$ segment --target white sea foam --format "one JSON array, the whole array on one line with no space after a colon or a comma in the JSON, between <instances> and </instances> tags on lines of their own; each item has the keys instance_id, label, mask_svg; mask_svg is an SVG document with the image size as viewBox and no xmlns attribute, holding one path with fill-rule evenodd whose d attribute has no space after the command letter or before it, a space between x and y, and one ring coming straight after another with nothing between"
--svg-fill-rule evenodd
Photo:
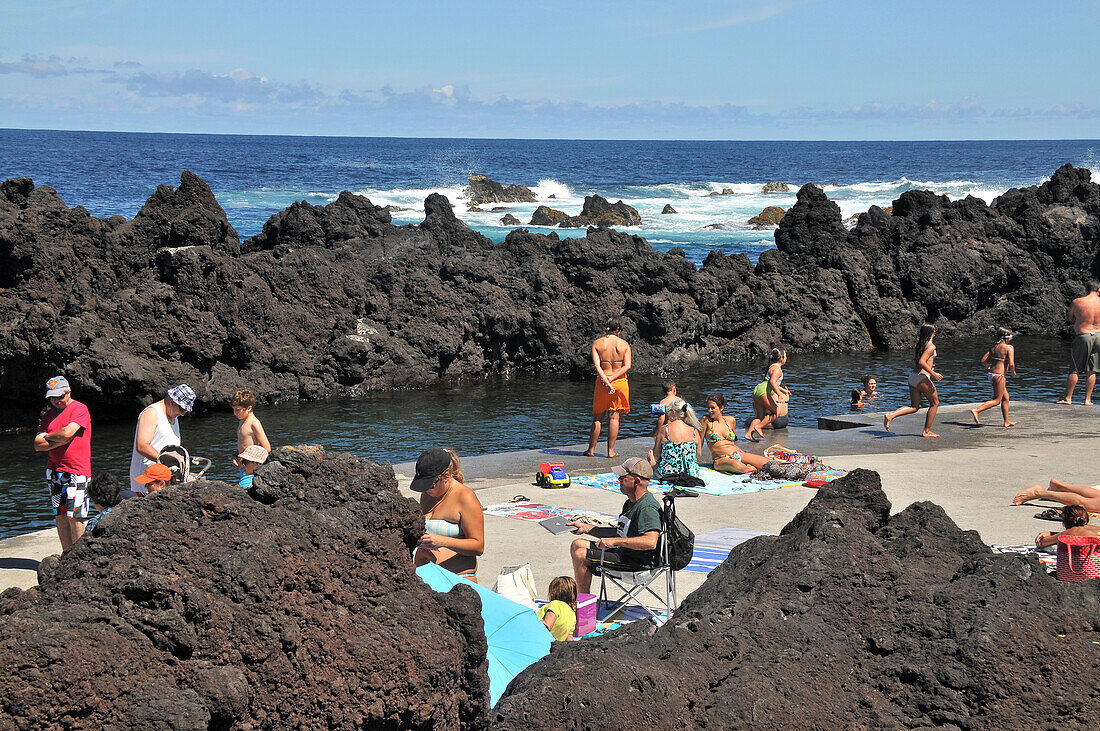
<instances>
[{"instance_id":1,"label":"white sea foam","mask_svg":"<svg viewBox=\"0 0 1100 731\"><path fill-rule=\"evenodd\" d=\"M549 178L539 180L538 184L531 189L540 201L550 200L550 196L553 195L555 200L564 201L570 200L575 198L573 191L565 184Z\"/></svg>"}]
</instances>

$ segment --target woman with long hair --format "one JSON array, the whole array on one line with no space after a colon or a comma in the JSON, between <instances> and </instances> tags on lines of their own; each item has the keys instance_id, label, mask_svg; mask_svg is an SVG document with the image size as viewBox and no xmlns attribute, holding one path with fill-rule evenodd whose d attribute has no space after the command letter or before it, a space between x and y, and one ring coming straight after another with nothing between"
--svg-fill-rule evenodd
<instances>
[{"instance_id":1,"label":"woman with long hair","mask_svg":"<svg viewBox=\"0 0 1100 731\"><path fill-rule=\"evenodd\" d=\"M678 473L698 474L698 456L701 446L702 427L690 405L682 399L676 398L666 408L666 423L663 429L658 432L653 449L649 451L648 458L658 477Z\"/></svg>"},{"instance_id":2,"label":"woman with long hair","mask_svg":"<svg viewBox=\"0 0 1100 731\"><path fill-rule=\"evenodd\" d=\"M741 474L752 473L769 460L761 456L741 451L736 444L735 426L736 422L733 417L722 415L727 402L723 394L715 393L707 397L707 415L702 422L702 433L713 458L713 469L724 473Z\"/></svg>"},{"instance_id":3,"label":"woman with long hair","mask_svg":"<svg viewBox=\"0 0 1100 731\"><path fill-rule=\"evenodd\" d=\"M993 398L970 411L976 424L980 424L980 413L1000 405L1003 418L1003 427L1015 426L1016 422L1009 420L1009 405L1010 399L1007 389L1007 375L1016 376L1013 345L1009 344L1013 337L1012 331L1000 326L997 330L998 341L982 356L981 363L986 368L993 391Z\"/></svg>"},{"instance_id":4,"label":"woman with long hair","mask_svg":"<svg viewBox=\"0 0 1100 731\"><path fill-rule=\"evenodd\" d=\"M780 417L780 404L789 400L790 392L782 383L784 375L781 367L788 361L786 349L776 348L769 352L769 363L764 372L764 379L753 390L753 406L756 418L751 421L744 435L750 441L759 441L752 434L758 434L760 439L765 438L762 430L775 422Z\"/></svg>"},{"instance_id":5,"label":"woman with long hair","mask_svg":"<svg viewBox=\"0 0 1100 731\"><path fill-rule=\"evenodd\" d=\"M485 551L484 518L481 503L472 489L465 484L458 455L453 450L436 448L424 451L417 460L415 477L410 486L413 491L421 493L420 505L425 521L425 531L414 554L414 566L434 563L476 583L477 559Z\"/></svg>"},{"instance_id":6,"label":"woman with long hair","mask_svg":"<svg viewBox=\"0 0 1100 731\"><path fill-rule=\"evenodd\" d=\"M934 326L926 323L921 326L916 347L914 352L913 367L908 376L911 406L902 407L885 415L883 423L886 430L890 431L891 422L897 417L915 413L920 409L922 396L928 400L929 405L921 437L930 438L939 437L931 429L939 404L939 400L935 382L942 380L942 375L935 371L934 362L937 352L933 340L935 333Z\"/></svg>"}]
</instances>

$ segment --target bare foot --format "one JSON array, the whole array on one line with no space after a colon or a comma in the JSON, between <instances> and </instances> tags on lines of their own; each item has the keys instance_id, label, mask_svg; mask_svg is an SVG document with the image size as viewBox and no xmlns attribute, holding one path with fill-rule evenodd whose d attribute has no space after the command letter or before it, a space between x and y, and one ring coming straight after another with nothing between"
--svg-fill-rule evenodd
<instances>
[{"instance_id":1,"label":"bare foot","mask_svg":"<svg viewBox=\"0 0 1100 731\"><path fill-rule=\"evenodd\" d=\"M1008 421L1003 424L1004 428L1012 427L1018 424L1014 421Z\"/></svg>"},{"instance_id":2,"label":"bare foot","mask_svg":"<svg viewBox=\"0 0 1100 731\"><path fill-rule=\"evenodd\" d=\"M607 456L610 459L616 458L620 456L619 453L615 452L610 452L610 450Z\"/></svg>"},{"instance_id":3,"label":"bare foot","mask_svg":"<svg viewBox=\"0 0 1100 731\"><path fill-rule=\"evenodd\" d=\"M886 431L890 432L890 425L892 420L889 415L884 415L883 420L883 424Z\"/></svg>"},{"instance_id":4,"label":"bare foot","mask_svg":"<svg viewBox=\"0 0 1100 731\"><path fill-rule=\"evenodd\" d=\"M940 435L930 431L924 431L921 436L927 438L938 438Z\"/></svg>"},{"instance_id":5,"label":"bare foot","mask_svg":"<svg viewBox=\"0 0 1100 731\"><path fill-rule=\"evenodd\" d=\"M583 456L590 457L594 457L594 450L590 450L583 452Z\"/></svg>"},{"instance_id":6,"label":"bare foot","mask_svg":"<svg viewBox=\"0 0 1100 731\"><path fill-rule=\"evenodd\" d=\"M1072 401L1066 397L1055 402L1056 404L1067 405L1072 405Z\"/></svg>"},{"instance_id":7,"label":"bare foot","mask_svg":"<svg viewBox=\"0 0 1100 731\"><path fill-rule=\"evenodd\" d=\"M1088 400L1087 399L1084 403L1085 406L1093 406L1093 402Z\"/></svg>"},{"instance_id":8,"label":"bare foot","mask_svg":"<svg viewBox=\"0 0 1100 731\"><path fill-rule=\"evenodd\" d=\"M972 414L975 424L980 424L980 420L979 413L976 409L971 409L970 412Z\"/></svg>"},{"instance_id":9,"label":"bare foot","mask_svg":"<svg viewBox=\"0 0 1100 731\"><path fill-rule=\"evenodd\" d=\"M1031 500L1041 498L1046 491L1039 485L1034 485L1026 489L1019 491L1014 497L1012 501L1012 505L1022 505Z\"/></svg>"}]
</instances>

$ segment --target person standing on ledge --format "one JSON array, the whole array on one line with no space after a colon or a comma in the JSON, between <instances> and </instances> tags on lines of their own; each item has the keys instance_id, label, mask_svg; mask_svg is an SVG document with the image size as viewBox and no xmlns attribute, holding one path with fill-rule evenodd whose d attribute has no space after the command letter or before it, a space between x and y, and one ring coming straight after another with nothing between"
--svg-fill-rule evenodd
<instances>
[{"instance_id":1,"label":"person standing on ledge","mask_svg":"<svg viewBox=\"0 0 1100 731\"><path fill-rule=\"evenodd\" d=\"M60 375L47 381L46 399L52 404L40 420L39 428L34 440L34 450L48 452L46 476L62 549L66 550L83 535L89 507L87 490L91 479L91 428L89 411L85 405L73 399L67 379Z\"/></svg>"},{"instance_id":2,"label":"person standing on ledge","mask_svg":"<svg viewBox=\"0 0 1100 731\"><path fill-rule=\"evenodd\" d=\"M913 367L908 376L908 382L912 406L900 408L885 415L883 421L886 431L890 431L891 422L899 416L916 413L920 409L922 395L928 400L929 406L921 436L928 438L939 437L931 429L939 404L938 394L934 383L942 380L942 375L935 371L934 362L937 352L933 340L935 329L932 324L923 324L920 329L913 360Z\"/></svg>"},{"instance_id":3,"label":"person standing on ledge","mask_svg":"<svg viewBox=\"0 0 1100 731\"><path fill-rule=\"evenodd\" d=\"M606 420L608 424L608 459L620 456L613 450L618 435L620 414L630 412L627 374L631 367L631 347L622 337L622 321L613 317L606 326L606 334L593 342L591 352L593 364L597 373L593 401L593 421L590 434L589 448L583 455L593 457L601 431L601 421Z\"/></svg>"},{"instance_id":4,"label":"person standing on ledge","mask_svg":"<svg viewBox=\"0 0 1100 731\"><path fill-rule=\"evenodd\" d=\"M1055 403L1068 405L1072 404L1072 397L1080 376L1087 376L1084 402L1085 406L1092 406L1092 396L1096 381L1097 373L1100 369L1100 282L1093 280L1088 283L1088 293L1081 297L1074 299L1067 314L1067 319L1072 325L1076 334L1071 344L1070 353L1072 371L1068 378L1064 397Z\"/></svg>"},{"instance_id":5,"label":"person standing on ledge","mask_svg":"<svg viewBox=\"0 0 1100 731\"><path fill-rule=\"evenodd\" d=\"M168 390L165 398L146 407L140 414L136 428L130 468L131 491L144 494L148 492L147 484L138 482L136 478L142 476L150 465L156 463L164 447L181 444L178 418L190 412L193 408L196 397L195 393L188 385L182 384Z\"/></svg>"}]
</instances>

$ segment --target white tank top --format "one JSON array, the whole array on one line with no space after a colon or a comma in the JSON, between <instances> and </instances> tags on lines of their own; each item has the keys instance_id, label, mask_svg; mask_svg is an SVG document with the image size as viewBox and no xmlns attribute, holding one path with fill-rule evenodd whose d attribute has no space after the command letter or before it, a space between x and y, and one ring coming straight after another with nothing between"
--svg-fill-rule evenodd
<instances>
[{"instance_id":1,"label":"white tank top","mask_svg":"<svg viewBox=\"0 0 1100 731\"><path fill-rule=\"evenodd\" d=\"M150 443L153 449L160 452L167 446L181 444L178 420L170 423L163 408L154 403L147 407L142 413L152 408L157 413L157 424ZM137 492L147 493L149 487L133 480L144 473L147 467L154 463L138 452L136 446L137 430L136 428L130 468L131 489Z\"/></svg>"}]
</instances>

